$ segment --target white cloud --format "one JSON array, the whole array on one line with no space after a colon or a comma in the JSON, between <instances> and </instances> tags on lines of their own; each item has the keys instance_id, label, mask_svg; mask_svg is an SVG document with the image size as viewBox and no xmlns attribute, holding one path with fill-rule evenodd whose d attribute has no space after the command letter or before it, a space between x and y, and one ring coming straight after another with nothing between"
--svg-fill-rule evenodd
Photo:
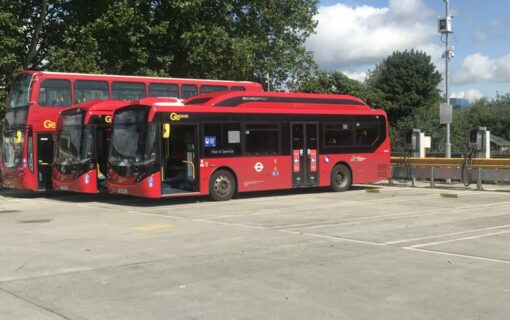
<instances>
[{"instance_id":1,"label":"white cloud","mask_svg":"<svg viewBox=\"0 0 510 320\"><path fill-rule=\"evenodd\" d=\"M367 76L367 72L351 72L345 71L341 73L345 74L348 78L362 82L364 82Z\"/></svg>"},{"instance_id":2,"label":"white cloud","mask_svg":"<svg viewBox=\"0 0 510 320\"><path fill-rule=\"evenodd\" d=\"M396 50L415 49L423 48L426 50L432 48L435 56L439 47L433 43L437 42L436 19L425 5L423 0L389 0L387 7L379 8L365 5L354 7L341 3L329 6L323 6L319 8L319 12L316 18L318 22L316 33L309 38L306 44L308 49L314 52L315 59L322 68L329 70L351 70L357 67L376 64Z\"/></svg>"},{"instance_id":3,"label":"white cloud","mask_svg":"<svg viewBox=\"0 0 510 320\"><path fill-rule=\"evenodd\" d=\"M475 53L466 57L462 63L462 67L453 75L453 82L456 84L471 84L479 82L492 82L505 83L510 82L510 53L502 57L493 59L479 53Z\"/></svg>"},{"instance_id":4,"label":"white cloud","mask_svg":"<svg viewBox=\"0 0 510 320\"><path fill-rule=\"evenodd\" d=\"M470 101L471 103L475 102L479 100L484 96L479 90L475 89L470 89L466 91L455 92L451 93L450 96L452 98L457 98L466 99Z\"/></svg>"}]
</instances>

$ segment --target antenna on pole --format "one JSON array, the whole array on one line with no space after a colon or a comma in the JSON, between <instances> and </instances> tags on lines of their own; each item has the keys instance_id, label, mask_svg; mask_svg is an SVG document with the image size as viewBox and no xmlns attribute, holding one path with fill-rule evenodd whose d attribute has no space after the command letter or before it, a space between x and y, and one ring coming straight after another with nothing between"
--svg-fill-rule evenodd
<instances>
[{"instance_id":1,"label":"antenna on pole","mask_svg":"<svg viewBox=\"0 0 510 320\"><path fill-rule=\"evenodd\" d=\"M445 2L445 6L446 12L445 17L438 17L438 32L445 36L445 51L442 56L445 60L445 104L442 104L441 109L446 109L439 112L446 113L452 113L452 107L450 103L449 82L449 61L454 55L454 47L449 45L449 34L453 33L452 28L452 17L449 13L449 0L442 0ZM446 136L445 157L450 159L451 155L450 128L451 120L445 123L446 127Z\"/></svg>"}]
</instances>

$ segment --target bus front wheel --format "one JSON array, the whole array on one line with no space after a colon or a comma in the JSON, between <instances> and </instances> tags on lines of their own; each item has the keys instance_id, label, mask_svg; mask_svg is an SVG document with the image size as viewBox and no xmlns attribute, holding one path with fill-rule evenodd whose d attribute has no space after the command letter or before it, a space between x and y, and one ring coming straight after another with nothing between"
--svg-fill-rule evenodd
<instances>
[{"instance_id":1,"label":"bus front wheel","mask_svg":"<svg viewBox=\"0 0 510 320\"><path fill-rule=\"evenodd\" d=\"M230 200L234 194L236 190L236 182L233 174L226 170L219 170L214 172L210 179L209 190L211 198L216 201L223 201Z\"/></svg>"},{"instance_id":2,"label":"bus front wheel","mask_svg":"<svg viewBox=\"0 0 510 320\"><path fill-rule=\"evenodd\" d=\"M350 171L348 167L342 164L338 164L332 169L331 176L331 186L332 190L336 192L340 192L345 191L349 189L352 183L352 176Z\"/></svg>"}]
</instances>

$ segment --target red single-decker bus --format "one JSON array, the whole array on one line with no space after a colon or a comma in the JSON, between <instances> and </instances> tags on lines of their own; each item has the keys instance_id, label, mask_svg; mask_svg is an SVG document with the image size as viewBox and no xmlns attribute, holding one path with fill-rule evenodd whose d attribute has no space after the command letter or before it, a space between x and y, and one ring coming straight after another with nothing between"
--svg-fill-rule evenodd
<instances>
[{"instance_id":1,"label":"red single-decker bus","mask_svg":"<svg viewBox=\"0 0 510 320\"><path fill-rule=\"evenodd\" d=\"M216 200L228 200L237 192L284 189L320 186L329 186L336 191L345 191L354 183L371 183L388 178L390 174L390 145L385 111L371 108L361 100L352 96L315 94L250 92L246 93L230 93L199 96L184 101L184 106L162 106L155 102L151 104L136 104L117 109L114 113L112 140L109 157L107 187L109 192L152 198L178 196L209 195Z\"/></svg>"}]
</instances>

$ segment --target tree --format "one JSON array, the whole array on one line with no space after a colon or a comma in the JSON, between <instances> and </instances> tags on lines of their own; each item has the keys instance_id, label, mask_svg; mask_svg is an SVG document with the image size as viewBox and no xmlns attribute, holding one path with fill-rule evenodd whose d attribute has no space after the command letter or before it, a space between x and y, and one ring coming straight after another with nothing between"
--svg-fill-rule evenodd
<instances>
[{"instance_id":1,"label":"tree","mask_svg":"<svg viewBox=\"0 0 510 320\"><path fill-rule=\"evenodd\" d=\"M346 94L355 96L365 101L371 106L375 108L381 108L385 109L387 104L383 97L383 93L377 89L370 88L365 84L359 81L348 78L345 74L335 71L331 72L319 71L303 79L291 88L295 91L313 93Z\"/></svg>"},{"instance_id":2,"label":"tree","mask_svg":"<svg viewBox=\"0 0 510 320\"><path fill-rule=\"evenodd\" d=\"M484 98L478 101L465 110L459 111L454 113L454 121L452 127L452 149L456 152L465 152L468 148L468 135L470 130L483 126L490 130L491 134L496 135L505 139L510 140L510 93L505 94L499 94L493 99Z\"/></svg>"},{"instance_id":3,"label":"tree","mask_svg":"<svg viewBox=\"0 0 510 320\"><path fill-rule=\"evenodd\" d=\"M12 74L22 67L18 56L21 51L22 46L19 40L19 31L18 24L14 15L13 14L15 5L14 2L9 2L5 1L0 4L0 120L3 119L3 113L6 107L6 88Z\"/></svg>"},{"instance_id":4,"label":"tree","mask_svg":"<svg viewBox=\"0 0 510 320\"><path fill-rule=\"evenodd\" d=\"M367 81L368 86L383 93L383 98L387 102L385 106L391 127L393 148L398 149L402 147L400 137L405 131L414 128L420 128L432 135L432 140L437 142L431 149L439 150L444 146L443 130L439 125L439 104L441 99L438 87L441 81L441 76L431 61L431 57L424 52L412 50L403 52L397 51L385 59L370 72Z\"/></svg>"},{"instance_id":5,"label":"tree","mask_svg":"<svg viewBox=\"0 0 510 320\"><path fill-rule=\"evenodd\" d=\"M316 12L317 0L270 1L262 0L251 1L243 0L209 1L205 0L179 1L108 0L97 5L102 9L94 8L89 1L62 1L59 19L66 28L61 28L63 39L49 47L48 66L51 70L72 71L88 71L83 69L98 69L108 73L167 75L178 77L213 78L265 81L269 74L273 84L280 85L289 79L303 76L315 65L311 53L304 49L304 40L313 32L316 22L312 19Z\"/></svg>"}]
</instances>

